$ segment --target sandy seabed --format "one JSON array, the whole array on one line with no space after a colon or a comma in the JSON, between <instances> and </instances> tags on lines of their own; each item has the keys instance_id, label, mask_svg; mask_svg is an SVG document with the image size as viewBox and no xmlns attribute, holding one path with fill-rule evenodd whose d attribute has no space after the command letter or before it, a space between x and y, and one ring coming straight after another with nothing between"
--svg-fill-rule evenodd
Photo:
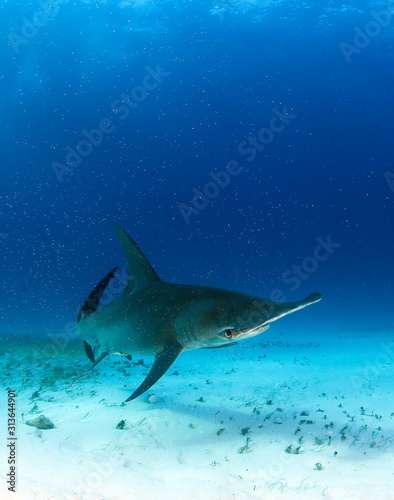
<instances>
[{"instance_id":1,"label":"sandy seabed","mask_svg":"<svg viewBox=\"0 0 394 500\"><path fill-rule=\"evenodd\" d=\"M373 331L346 332L320 336L311 334L287 341L285 333L278 336L281 340L246 343L224 349L190 351L181 355L163 378L146 394L127 404L122 403L142 381L152 363L152 358L128 360L118 356L110 356L88 375L70 383L90 366L80 343L71 342L59 348L50 339L0 338L3 355L0 361L2 436L0 500L99 500L160 499L178 500L281 499L394 499L394 330ZM15 493L7 491L7 388L15 389L17 424L17 481ZM39 430L25 423L42 414L53 422L54 429ZM150 393L158 396L155 403L148 403Z\"/></svg>"}]
</instances>

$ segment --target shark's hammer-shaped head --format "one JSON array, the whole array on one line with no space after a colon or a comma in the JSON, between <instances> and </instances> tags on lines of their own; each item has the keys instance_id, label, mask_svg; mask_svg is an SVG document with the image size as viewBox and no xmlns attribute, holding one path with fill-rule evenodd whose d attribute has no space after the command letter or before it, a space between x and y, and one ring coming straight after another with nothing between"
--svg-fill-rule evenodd
<instances>
[{"instance_id":1,"label":"shark's hammer-shaped head","mask_svg":"<svg viewBox=\"0 0 394 500\"><path fill-rule=\"evenodd\" d=\"M281 303L233 292L222 290L211 289L211 293L200 300L193 302L190 306L183 309L176 318L175 327L179 338L185 349L191 349L213 347L222 347L258 335L268 329L272 322L288 314L321 300L321 295L317 293L312 294L300 302L290 303Z\"/></svg>"}]
</instances>

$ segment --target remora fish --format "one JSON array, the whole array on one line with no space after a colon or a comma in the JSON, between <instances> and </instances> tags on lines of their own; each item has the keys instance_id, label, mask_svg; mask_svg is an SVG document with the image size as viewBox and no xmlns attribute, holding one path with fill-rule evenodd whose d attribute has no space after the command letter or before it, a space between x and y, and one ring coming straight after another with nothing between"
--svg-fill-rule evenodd
<instances>
[{"instance_id":1,"label":"remora fish","mask_svg":"<svg viewBox=\"0 0 394 500\"><path fill-rule=\"evenodd\" d=\"M280 303L231 291L203 286L169 284L159 278L136 244L123 229L115 225L114 229L122 247L126 261L129 277L123 296L106 306L98 309L100 299L117 268L112 269L94 289L81 307L78 317L77 334L84 342L86 353L93 363L91 369L109 354L116 353L126 354L130 360L132 355L154 355L155 359L149 373L143 382L125 402L133 400L142 394L158 381L182 352L191 349L224 347L234 345L237 341L253 337L267 330L272 322L288 314L321 300L320 293L313 293L300 302L288 303Z\"/></svg>"}]
</instances>

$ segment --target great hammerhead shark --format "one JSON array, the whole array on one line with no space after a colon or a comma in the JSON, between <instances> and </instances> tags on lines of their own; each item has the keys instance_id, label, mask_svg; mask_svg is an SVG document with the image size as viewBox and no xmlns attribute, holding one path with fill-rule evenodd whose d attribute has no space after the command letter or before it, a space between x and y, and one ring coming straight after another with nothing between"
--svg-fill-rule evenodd
<instances>
[{"instance_id":1,"label":"great hammerhead shark","mask_svg":"<svg viewBox=\"0 0 394 500\"><path fill-rule=\"evenodd\" d=\"M101 297L117 268L112 269L94 289L82 305L78 314L77 334L84 342L86 353L93 363L90 370L110 353L121 353L131 359L131 355L154 355L155 359L150 371L145 379L126 401L131 401L145 392L158 381L182 352L191 349L224 347L233 345L238 341L253 337L267 330L272 322L288 314L321 300L320 293L313 293L300 302L288 303L275 302L231 291L203 286L171 284L163 281L159 278L136 244L123 229L115 225L114 229L124 252L129 277L123 296L106 306L98 308Z\"/></svg>"}]
</instances>

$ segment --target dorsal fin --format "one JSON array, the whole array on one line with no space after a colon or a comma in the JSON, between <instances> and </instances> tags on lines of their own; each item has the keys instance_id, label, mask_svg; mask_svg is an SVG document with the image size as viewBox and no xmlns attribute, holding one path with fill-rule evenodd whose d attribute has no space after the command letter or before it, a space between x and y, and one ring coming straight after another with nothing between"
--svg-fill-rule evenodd
<instances>
[{"instance_id":1,"label":"dorsal fin","mask_svg":"<svg viewBox=\"0 0 394 500\"><path fill-rule=\"evenodd\" d=\"M120 226L114 225L113 227L122 247L126 262L129 276L127 285L124 294L125 295L132 293L136 288L143 284L156 281L160 281L160 279L155 272L137 245L125 231Z\"/></svg>"}]
</instances>

